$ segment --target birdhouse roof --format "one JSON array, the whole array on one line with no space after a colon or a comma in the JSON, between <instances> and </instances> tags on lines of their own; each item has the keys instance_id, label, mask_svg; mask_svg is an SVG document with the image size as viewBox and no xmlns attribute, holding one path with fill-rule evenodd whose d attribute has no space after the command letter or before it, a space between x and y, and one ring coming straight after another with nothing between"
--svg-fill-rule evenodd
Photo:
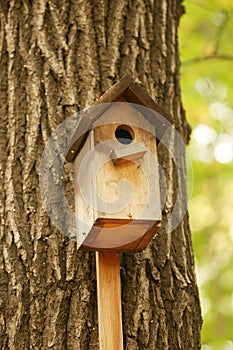
<instances>
[{"instance_id":1,"label":"birdhouse roof","mask_svg":"<svg viewBox=\"0 0 233 350\"><path fill-rule=\"evenodd\" d=\"M91 112L91 109L83 112L80 117L79 122L69 144L65 157L68 162L73 162L83 145L95 121L100 118L102 114L106 112L107 109L111 107L111 102L127 102L137 104L140 112L140 106L147 107L148 109L146 113L142 113L148 121L155 126L156 132L157 142L159 142L171 124L171 117L160 108L148 94L135 80L135 79L128 74L126 74L115 84L101 96L95 104L96 105L102 104L102 107L98 108L96 113L95 107ZM153 111L150 114L150 109Z\"/></svg>"}]
</instances>

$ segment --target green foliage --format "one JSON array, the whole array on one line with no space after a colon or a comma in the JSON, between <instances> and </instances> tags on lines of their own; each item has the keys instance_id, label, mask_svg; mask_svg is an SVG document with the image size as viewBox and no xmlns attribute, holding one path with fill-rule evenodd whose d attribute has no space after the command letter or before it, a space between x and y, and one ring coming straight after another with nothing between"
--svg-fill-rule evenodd
<instances>
[{"instance_id":1,"label":"green foliage","mask_svg":"<svg viewBox=\"0 0 233 350\"><path fill-rule=\"evenodd\" d=\"M233 90L232 86L233 76L233 4L232 0L193 1L189 0L183 2L187 12L182 18L179 35L182 65L181 70L182 97L188 120L192 127L193 132L188 154L192 161L193 172L194 176L193 191L190 202L190 212L194 249L204 322L202 334L203 350L229 350L233 349L233 238L233 222L232 218L233 200L233 183L232 179L233 169Z\"/></svg>"}]
</instances>

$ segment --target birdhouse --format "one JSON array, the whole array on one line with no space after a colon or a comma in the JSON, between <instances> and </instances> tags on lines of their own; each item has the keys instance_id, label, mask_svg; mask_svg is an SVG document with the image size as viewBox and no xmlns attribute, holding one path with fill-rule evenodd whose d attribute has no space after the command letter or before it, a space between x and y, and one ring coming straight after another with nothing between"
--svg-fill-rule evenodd
<instances>
[{"instance_id":1,"label":"birdhouse","mask_svg":"<svg viewBox=\"0 0 233 350\"><path fill-rule=\"evenodd\" d=\"M86 251L134 252L143 250L152 239L161 223L161 211L159 177L157 155L157 145L169 124L167 115L161 111L159 107L135 81L131 76L126 75L100 98L96 107L83 114L75 131L66 155L66 160L74 163L75 201L77 224L77 239L80 244L80 249Z\"/></svg>"}]
</instances>

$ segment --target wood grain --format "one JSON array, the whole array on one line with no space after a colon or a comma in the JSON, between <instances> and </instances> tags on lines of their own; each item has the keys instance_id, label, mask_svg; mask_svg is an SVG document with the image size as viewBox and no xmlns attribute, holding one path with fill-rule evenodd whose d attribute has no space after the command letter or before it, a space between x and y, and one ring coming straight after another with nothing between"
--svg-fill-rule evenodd
<instances>
[{"instance_id":1,"label":"wood grain","mask_svg":"<svg viewBox=\"0 0 233 350\"><path fill-rule=\"evenodd\" d=\"M128 74L127 74L102 95L95 104L106 104L101 107L96 109L96 112L89 114L88 111L82 116L72 137L65 156L68 162L72 162L79 152L94 122L98 120L104 112L110 108L110 103L120 101L127 102L140 105L142 107L148 107L148 110L143 109L144 117L148 118L152 124L156 126L157 142L158 143L169 128L172 122L172 118L167 114L161 108L135 80Z\"/></svg>"},{"instance_id":2,"label":"wood grain","mask_svg":"<svg viewBox=\"0 0 233 350\"><path fill-rule=\"evenodd\" d=\"M83 243L80 248L80 250L85 251L96 251L117 253L122 252L137 252L141 251L147 247L147 246L156 234L161 224L159 220L152 226L152 222L148 222L144 221L138 223L132 222L125 223L126 220L115 220L115 222L111 219L107 220L98 219L95 223L93 228L87 238ZM126 225L123 227L119 227L120 224L116 222L121 222L121 225ZM101 230L98 226L104 227L104 230ZM120 221L124 221L123 223Z\"/></svg>"},{"instance_id":3,"label":"wood grain","mask_svg":"<svg viewBox=\"0 0 233 350\"><path fill-rule=\"evenodd\" d=\"M123 350L123 340L122 323L121 300L120 273L120 258L118 254L97 252L96 255L97 281L98 309L98 317L100 350Z\"/></svg>"},{"instance_id":4,"label":"wood grain","mask_svg":"<svg viewBox=\"0 0 233 350\"><path fill-rule=\"evenodd\" d=\"M74 162L75 196L77 219L77 237L78 247L84 243L84 250L89 250L104 251L109 250L117 252L142 250L149 243L148 238L153 236L146 234L152 226L157 227L161 217L161 211L156 139L154 132L154 126L137 110L129 104L118 103L112 106L99 119L100 124L95 127L89 134L86 141ZM129 127L132 132L133 138L132 143L128 145L123 145L115 138L115 131L124 120L124 127ZM113 162L111 157L114 152L117 161ZM154 236L157 230L152 230ZM124 157L128 158L127 162Z\"/></svg>"}]
</instances>

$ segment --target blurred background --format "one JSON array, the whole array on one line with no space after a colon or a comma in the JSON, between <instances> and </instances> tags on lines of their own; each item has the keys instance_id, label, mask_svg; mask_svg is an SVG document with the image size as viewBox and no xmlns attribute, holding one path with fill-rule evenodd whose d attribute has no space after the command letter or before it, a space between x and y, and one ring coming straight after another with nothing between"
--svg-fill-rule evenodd
<instances>
[{"instance_id":1,"label":"blurred background","mask_svg":"<svg viewBox=\"0 0 233 350\"><path fill-rule=\"evenodd\" d=\"M233 350L233 0L217 0L195 1L187 0L183 2L187 13L181 19L179 34L182 66L181 71L182 98L187 118L192 127L192 135L190 144L188 148L188 155L192 162L193 180L191 174L191 169L188 168L190 187L190 200L189 207L197 275L204 321L202 335L202 350Z\"/></svg>"}]
</instances>

